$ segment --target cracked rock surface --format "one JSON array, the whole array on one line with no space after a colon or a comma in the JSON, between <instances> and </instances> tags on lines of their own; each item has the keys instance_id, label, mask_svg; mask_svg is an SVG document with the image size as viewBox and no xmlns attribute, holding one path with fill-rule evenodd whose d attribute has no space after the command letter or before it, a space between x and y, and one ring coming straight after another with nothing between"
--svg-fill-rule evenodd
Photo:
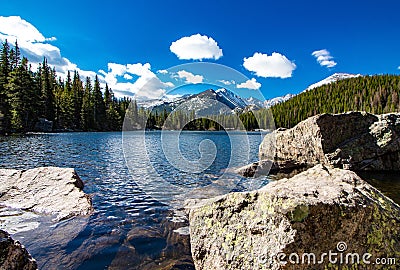
<instances>
[{"instance_id":1,"label":"cracked rock surface","mask_svg":"<svg viewBox=\"0 0 400 270\"><path fill-rule=\"evenodd\" d=\"M301 122L291 129L279 129L266 135L260 147L259 160L272 159L275 167L310 167L320 163L340 168L349 168L355 171L360 170L400 170L400 113L393 113L381 115L375 115L363 112L350 112L341 114L323 114L311 117Z\"/></svg>"},{"instance_id":2,"label":"cracked rock surface","mask_svg":"<svg viewBox=\"0 0 400 270\"><path fill-rule=\"evenodd\" d=\"M36 213L55 215L57 220L62 220L74 216L91 214L93 210L91 199L89 195L85 194L82 190L84 185L74 169L70 168L46 167L40 167L34 169L26 170L0 169L0 205L12 208L35 212Z\"/></svg>"},{"instance_id":3,"label":"cracked rock surface","mask_svg":"<svg viewBox=\"0 0 400 270\"><path fill-rule=\"evenodd\" d=\"M294 264L281 265L277 259L278 254L283 253L287 255L295 253L301 257L304 253L314 253L318 261L323 252L336 251L338 243L343 242L348 246L344 252L357 252L361 256L365 253L373 254L371 260L380 257L400 257L400 207L376 189L364 181L352 171L335 168L327 168L322 165L318 165L291 178L273 182L256 191L229 194L193 205L189 210L191 249L196 269L312 269L336 269L337 265L330 265L326 258L322 264ZM390 266L386 265L381 269L398 269L399 265ZM375 265L367 269L380 269Z\"/></svg>"},{"instance_id":4,"label":"cracked rock surface","mask_svg":"<svg viewBox=\"0 0 400 270\"><path fill-rule=\"evenodd\" d=\"M24 246L17 241L13 240L10 235L6 232L0 229L0 269L9 269L32 270L37 269L37 264L36 262L27 251Z\"/></svg>"}]
</instances>

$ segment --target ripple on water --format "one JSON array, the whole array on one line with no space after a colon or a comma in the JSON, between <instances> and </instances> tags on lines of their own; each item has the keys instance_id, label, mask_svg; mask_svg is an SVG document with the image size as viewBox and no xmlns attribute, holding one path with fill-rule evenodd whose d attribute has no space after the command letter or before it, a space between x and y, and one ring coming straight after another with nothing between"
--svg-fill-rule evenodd
<instances>
[{"instance_id":1,"label":"ripple on water","mask_svg":"<svg viewBox=\"0 0 400 270\"><path fill-rule=\"evenodd\" d=\"M181 172L168 164L161 152L160 133L154 132L149 135L148 142L154 142L143 150L143 145L136 146L138 151L133 154L136 168L130 173L126 165L122 145L122 133L82 133L36 134L0 138L0 167L5 168L26 169L45 166L74 167L85 184L84 191L93 195L94 214L89 217L77 217L57 223L51 222L51 217L39 216L29 212L5 210L0 210L0 226L12 232L14 237L25 245L37 260L41 269L61 268L66 269L127 269L155 269L175 263L184 269L194 269L190 254L190 246L187 228L187 220L183 212L174 212L142 191L135 181L147 181L153 185L154 190L163 191L163 186L153 182L154 171L171 182L196 186L198 180L206 183L217 180L221 170L225 167L229 158L229 139L226 135L214 133L200 133L192 134L188 132L182 135L183 148L189 149L185 156L187 158L198 156L198 151L192 151L191 146L206 138L214 140L221 150L216 161L206 172L195 177ZM257 157L259 136L253 136L251 143L253 162ZM151 154L151 166L145 162L146 151ZM133 141L140 133L131 132Z\"/></svg>"}]
</instances>

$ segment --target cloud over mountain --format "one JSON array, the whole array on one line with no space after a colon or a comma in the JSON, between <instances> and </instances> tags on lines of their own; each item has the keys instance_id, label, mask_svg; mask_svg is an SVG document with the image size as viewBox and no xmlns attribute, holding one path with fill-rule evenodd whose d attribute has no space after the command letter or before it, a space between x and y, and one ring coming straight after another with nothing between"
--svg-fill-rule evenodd
<instances>
[{"instance_id":1,"label":"cloud over mountain","mask_svg":"<svg viewBox=\"0 0 400 270\"><path fill-rule=\"evenodd\" d=\"M319 64L322 66L329 67L327 68L332 68L338 64L334 61L332 56L331 56L329 51L325 49L321 49L323 50L319 50L312 52L312 56L314 56Z\"/></svg>"},{"instance_id":2,"label":"cloud over mountain","mask_svg":"<svg viewBox=\"0 0 400 270\"><path fill-rule=\"evenodd\" d=\"M257 90L261 88L261 83L257 82L255 78L250 79L252 80L247 80L247 81L236 85L237 88L244 88L253 90Z\"/></svg>"},{"instance_id":3,"label":"cloud over mountain","mask_svg":"<svg viewBox=\"0 0 400 270\"><path fill-rule=\"evenodd\" d=\"M223 56L222 50L214 39L210 37L204 35L196 34L188 37L183 37L178 40L173 42L170 46L170 51L174 53L179 59L184 60L195 60L212 59L216 60Z\"/></svg>"},{"instance_id":4,"label":"cloud over mountain","mask_svg":"<svg viewBox=\"0 0 400 270\"><path fill-rule=\"evenodd\" d=\"M256 52L253 56L243 59L243 67L249 71L254 72L256 76L267 78L267 77L282 78L288 78L292 76L292 72L296 69L296 65L285 56L279 53L274 52L270 55L265 54Z\"/></svg>"},{"instance_id":5,"label":"cloud over mountain","mask_svg":"<svg viewBox=\"0 0 400 270\"><path fill-rule=\"evenodd\" d=\"M185 79L185 83L189 83L194 84L202 83L204 78L202 75L196 75L190 72L183 70L179 71L177 73L178 78Z\"/></svg>"},{"instance_id":6,"label":"cloud over mountain","mask_svg":"<svg viewBox=\"0 0 400 270\"><path fill-rule=\"evenodd\" d=\"M167 89L174 86L171 82L162 82L151 69L151 65L149 63L141 64L143 63L128 64L124 65L115 63L109 63L107 72L102 70L98 71L104 76L104 80L115 93L119 96L135 96L136 98L149 99L160 98L166 94ZM133 79L132 75L139 76L136 80L132 82L129 81ZM121 77L122 77L129 82L121 82L119 81Z\"/></svg>"}]
</instances>

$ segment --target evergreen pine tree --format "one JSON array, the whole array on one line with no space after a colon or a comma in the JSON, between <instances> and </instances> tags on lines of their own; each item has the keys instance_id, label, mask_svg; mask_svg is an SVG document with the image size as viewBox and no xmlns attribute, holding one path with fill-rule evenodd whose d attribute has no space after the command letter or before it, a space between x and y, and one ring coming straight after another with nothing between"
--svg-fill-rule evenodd
<instances>
[{"instance_id":1,"label":"evergreen pine tree","mask_svg":"<svg viewBox=\"0 0 400 270\"><path fill-rule=\"evenodd\" d=\"M106 116L106 112L105 105L103 97L101 90L100 83L98 79L97 75L96 75L94 83L93 92L93 113L94 125L96 130L102 130L105 126Z\"/></svg>"},{"instance_id":2,"label":"evergreen pine tree","mask_svg":"<svg viewBox=\"0 0 400 270\"><path fill-rule=\"evenodd\" d=\"M29 69L28 64L28 60L25 58L23 58L21 64L15 68L10 74L9 79L9 83L7 84L8 92L8 97L10 101L11 107L11 128L18 132L22 132L30 130L33 128L33 123L36 119L35 118L36 111L34 106L35 104L35 92L34 81Z\"/></svg>"},{"instance_id":3,"label":"evergreen pine tree","mask_svg":"<svg viewBox=\"0 0 400 270\"><path fill-rule=\"evenodd\" d=\"M47 119L47 120L54 121L55 117L55 105L52 81L50 68L47 63L47 59L45 58L44 58L41 69L40 79L41 91L41 106L42 110L41 112L41 116Z\"/></svg>"},{"instance_id":4,"label":"evergreen pine tree","mask_svg":"<svg viewBox=\"0 0 400 270\"><path fill-rule=\"evenodd\" d=\"M79 73L75 71L72 85L73 101L74 108L73 110L74 114L73 117L73 121L75 128L80 129L81 129L80 123L82 106L83 102L83 98L84 92L82 82L80 78Z\"/></svg>"},{"instance_id":5,"label":"evergreen pine tree","mask_svg":"<svg viewBox=\"0 0 400 270\"><path fill-rule=\"evenodd\" d=\"M87 76L86 80L84 92L83 96L81 112L80 119L80 125L83 130L86 131L93 129L93 109L92 94L92 90L91 79Z\"/></svg>"},{"instance_id":6,"label":"evergreen pine tree","mask_svg":"<svg viewBox=\"0 0 400 270\"><path fill-rule=\"evenodd\" d=\"M7 89L6 85L8 84L8 79L11 68L9 58L9 52L10 48L6 39L2 46L0 54L0 134L4 134L10 132L10 111L8 99Z\"/></svg>"},{"instance_id":7,"label":"evergreen pine tree","mask_svg":"<svg viewBox=\"0 0 400 270\"><path fill-rule=\"evenodd\" d=\"M19 64L20 66L21 56L19 46L17 41L15 41L15 45L12 51L12 56L10 55L11 68L12 70L18 68Z\"/></svg>"}]
</instances>

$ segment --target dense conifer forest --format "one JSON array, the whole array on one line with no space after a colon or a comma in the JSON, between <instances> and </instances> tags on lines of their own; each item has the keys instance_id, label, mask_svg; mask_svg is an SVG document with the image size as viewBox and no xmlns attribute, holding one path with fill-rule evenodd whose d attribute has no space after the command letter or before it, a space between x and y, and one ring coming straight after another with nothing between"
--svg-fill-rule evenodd
<instances>
[{"instance_id":1,"label":"dense conifer forest","mask_svg":"<svg viewBox=\"0 0 400 270\"><path fill-rule=\"evenodd\" d=\"M386 75L364 76L343 80L316 88L300 94L285 102L276 105L268 109L238 112L231 115L215 115L195 120L195 111L188 112L176 111L171 114L165 110L160 112L139 108L136 102L126 98L117 99L107 85L102 90L97 75L92 82L88 76L83 82L78 72L68 72L66 78L58 77L54 68L50 68L45 57L35 73L32 69L27 58L21 56L17 41L13 47L6 40L0 51L0 134L21 133L35 130L35 125L39 119L45 119L53 123L52 127L53 131L117 131L122 129L124 118L127 113L128 125L129 129L161 129L163 126L168 129L205 130L238 129L254 130L271 126L271 111L274 117L276 127L291 127L311 116L322 113L340 113L348 111L365 111L376 114L400 111L400 76L392 75Z\"/></svg>"},{"instance_id":2,"label":"dense conifer forest","mask_svg":"<svg viewBox=\"0 0 400 270\"><path fill-rule=\"evenodd\" d=\"M12 48L6 40L2 46L0 53L0 133L20 133L35 130L35 124L40 117L53 122L53 130L58 131L72 130L91 131L101 131L120 130L125 112L131 100L125 99L116 99L107 85L102 92L97 75L93 82L89 77L83 83L77 71L72 74L69 72L64 80L57 76L55 69L50 67L45 58L34 73L27 58L21 56L17 41Z\"/></svg>"},{"instance_id":3,"label":"dense conifer forest","mask_svg":"<svg viewBox=\"0 0 400 270\"><path fill-rule=\"evenodd\" d=\"M400 93L400 76L396 75L375 75L373 76L363 76L342 80L326 85L321 86L306 92L302 93L283 103L275 105L271 108L275 119L276 126L289 128L311 116L323 113L341 113L349 111L364 111L375 114L380 114L392 112L400 112L400 103L399 99Z\"/></svg>"},{"instance_id":4,"label":"dense conifer forest","mask_svg":"<svg viewBox=\"0 0 400 270\"><path fill-rule=\"evenodd\" d=\"M380 114L392 112L400 112L400 76L396 75L376 75L372 76L363 76L342 80L329 84L301 93L287 101L273 106L269 109L263 109L239 113L239 118L235 115L229 115L209 116L209 118L214 120L221 125L215 123L206 125L202 125L202 120L193 121L185 128L192 129L207 129L211 125L212 129L220 130L221 126L230 129L244 129L249 130L262 129L271 127L272 115L275 122L276 128L282 127L289 128L294 126L298 123L312 116L323 113L342 113L350 111L364 111L375 114ZM172 119L172 128L182 128L179 123L187 121L190 117L178 112ZM160 115L152 113L149 118L160 125L164 121L156 122Z\"/></svg>"}]
</instances>

